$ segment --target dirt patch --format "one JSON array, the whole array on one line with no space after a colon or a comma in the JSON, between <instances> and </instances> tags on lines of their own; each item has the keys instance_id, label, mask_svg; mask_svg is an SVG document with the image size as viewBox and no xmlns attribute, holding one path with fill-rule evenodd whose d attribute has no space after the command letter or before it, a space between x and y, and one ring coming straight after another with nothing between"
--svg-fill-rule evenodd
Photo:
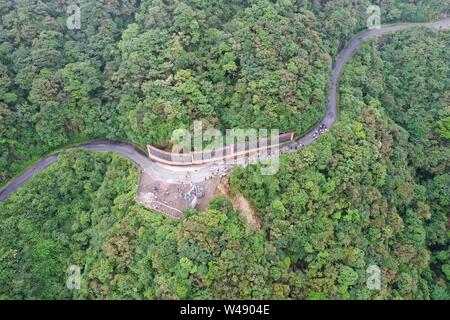
<instances>
[{"instance_id":1,"label":"dirt patch","mask_svg":"<svg viewBox=\"0 0 450 320\"><path fill-rule=\"evenodd\" d=\"M166 183L154 180L151 176L144 172L143 172L140 179L136 201L145 207L177 219L181 219L184 218L183 211L192 207L185 199L181 196L186 193L192 188L193 184L187 179L179 181L175 184ZM204 195L198 201L197 209L201 211L205 210L214 196L214 191L221 180L219 176L215 176L200 183L195 184L204 189Z\"/></svg>"},{"instance_id":2,"label":"dirt patch","mask_svg":"<svg viewBox=\"0 0 450 320\"><path fill-rule=\"evenodd\" d=\"M171 185L166 183L154 181L151 177L145 173L142 173L141 176L136 201L145 207L174 218L181 219L183 215L182 211L190 207L189 205L179 197L179 192L176 185Z\"/></svg>"},{"instance_id":3,"label":"dirt patch","mask_svg":"<svg viewBox=\"0 0 450 320\"><path fill-rule=\"evenodd\" d=\"M260 230L261 226L260 218L257 213L252 207L249 201L240 193L238 193L234 196L232 195L230 187L229 178L228 176L223 176L221 180L217 187L214 196L226 196L230 199L233 204L234 208L238 210L245 219L252 230Z\"/></svg>"},{"instance_id":4,"label":"dirt patch","mask_svg":"<svg viewBox=\"0 0 450 320\"><path fill-rule=\"evenodd\" d=\"M141 173L138 191L136 197L136 201L147 208L177 219L183 219L183 211L191 207L190 203L186 202L182 195L187 193L194 186L188 178L178 181L174 184L157 181L145 172ZM241 194L232 195L229 183L229 177L224 175L213 175L208 179L200 183L195 184L204 189L204 195L198 199L197 210L202 211L206 209L213 198L220 195L228 197L231 201L233 205L245 219L252 230L257 230L261 228L260 218L247 199Z\"/></svg>"}]
</instances>

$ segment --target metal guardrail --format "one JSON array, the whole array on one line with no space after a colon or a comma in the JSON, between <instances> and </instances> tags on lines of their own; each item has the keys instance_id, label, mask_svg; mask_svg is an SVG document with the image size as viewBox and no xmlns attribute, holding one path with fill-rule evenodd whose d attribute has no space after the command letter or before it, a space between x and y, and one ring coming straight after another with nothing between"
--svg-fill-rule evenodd
<instances>
[{"instance_id":1,"label":"metal guardrail","mask_svg":"<svg viewBox=\"0 0 450 320\"><path fill-rule=\"evenodd\" d=\"M240 157L244 155L265 150L269 150L290 142L294 140L294 132L290 132L276 136L276 143L272 145L273 138L264 138L254 141L230 145L220 148L201 151L194 151L187 153L172 153L157 148L151 145L147 145L148 153L149 157L154 161L172 165L182 166L193 165L199 165L224 160L233 157Z\"/></svg>"}]
</instances>

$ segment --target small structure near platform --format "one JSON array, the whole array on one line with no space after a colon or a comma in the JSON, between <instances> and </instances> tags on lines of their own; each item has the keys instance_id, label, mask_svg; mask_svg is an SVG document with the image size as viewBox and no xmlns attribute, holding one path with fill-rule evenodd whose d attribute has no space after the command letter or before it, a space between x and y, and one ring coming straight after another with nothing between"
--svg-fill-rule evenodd
<instances>
[{"instance_id":1,"label":"small structure near platform","mask_svg":"<svg viewBox=\"0 0 450 320\"><path fill-rule=\"evenodd\" d=\"M197 207L199 199L203 197L204 195L204 188L198 185L193 185L192 187L186 194L182 194L183 199L189 203L190 203L190 207L194 209L195 208Z\"/></svg>"}]
</instances>

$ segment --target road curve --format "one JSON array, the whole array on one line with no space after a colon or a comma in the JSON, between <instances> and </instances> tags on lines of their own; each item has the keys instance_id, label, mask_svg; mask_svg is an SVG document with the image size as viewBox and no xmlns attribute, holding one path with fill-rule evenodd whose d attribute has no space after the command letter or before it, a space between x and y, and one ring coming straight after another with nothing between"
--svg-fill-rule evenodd
<instances>
[{"instance_id":1,"label":"road curve","mask_svg":"<svg viewBox=\"0 0 450 320\"><path fill-rule=\"evenodd\" d=\"M440 30L450 28L450 18L436 22L426 23L404 23L387 26L377 29L367 30L355 36L349 43L346 48L341 51L332 69L332 76L329 85L328 98L328 102L325 116L321 122L308 133L297 140L296 145L307 145L313 143L316 139L315 132L319 130L322 123L329 128L333 126L336 123L338 115L338 103L337 99L338 93L338 85L342 71L345 65L354 54L360 45L366 40L372 37L388 33L420 26L432 28Z\"/></svg>"},{"instance_id":2,"label":"road curve","mask_svg":"<svg viewBox=\"0 0 450 320\"><path fill-rule=\"evenodd\" d=\"M338 110L337 93L340 76L344 66L364 41L372 37L388 33L420 26L438 29L446 29L450 28L450 18L430 23L404 23L387 26L377 29L368 30L355 36L349 43L347 47L341 51L336 61L332 70L332 75L329 86L327 110L323 120L314 128L309 132L294 142L293 145L298 146L311 144L317 139L315 132L320 129L320 125L323 124L329 128L334 125L337 120L338 114ZM87 150L96 151L115 152L120 154L129 159L142 170L152 176L153 179L170 183L175 183L185 178L188 173L190 179L193 183L203 181L210 175L212 170L216 168L223 169L226 165L209 164L207 165L187 167L178 167L165 165L157 163L150 159L133 145L126 143L103 140L84 143L76 146ZM37 173L59 160L59 154L53 154L41 160L26 170L20 175L0 190L0 202L5 201L9 196L33 177ZM288 146L282 148L281 152L288 152L293 150Z\"/></svg>"}]
</instances>

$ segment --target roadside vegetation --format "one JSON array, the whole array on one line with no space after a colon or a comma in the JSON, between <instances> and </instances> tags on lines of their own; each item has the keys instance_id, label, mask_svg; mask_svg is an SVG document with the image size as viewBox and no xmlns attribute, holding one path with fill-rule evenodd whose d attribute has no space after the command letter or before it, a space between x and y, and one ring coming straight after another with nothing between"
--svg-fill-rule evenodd
<instances>
[{"instance_id":1,"label":"roadside vegetation","mask_svg":"<svg viewBox=\"0 0 450 320\"><path fill-rule=\"evenodd\" d=\"M213 299L249 298L294 299L449 299L450 264L448 244L449 172L448 142L439 122L447 117L450 63L446 54L450 48L450 35L415 29L367 43L345 69L341 86L341 117L336 126L316 143L295 153L283 156L280 172L274 177L261 177L257 166L235 171L231 179L234 190L244 193L258 210L261 218L261 230L253 231L226 198L217 198L204 213L187 212L185 221L179 222L141 208L134 201L138 172L132 165L115 155L90 153L80 150L67 152L59 162L41 173L0 207L0 298L76 298L175 299L180 298ZM80 291L71 291L65 288L67 266L80 265L82 272L82 287ZM382 289L378 291L367 290L367 267L376 264L382 271ZM410 79L409 86L399 85L406 79ZM423 132L417 140L417 131L421 128Z\"/></svg>"},{"instance_id":2,"label":"roadside vegetation","mask_svg":"<svg viewBox=\"0 0 450 320\"><path fill-rule=\"evenodd\" d=\"M282 156L280 170L276 176L261 176L257 165L235 171L230 178L232 191L245 195L260 216L260 228L253 230L225 197L216 198L205 212L187 211L185 219L179 222L143 208L134 202L139 172L133 165L117 155L68 150L57 163L43 171L0 206L0 299L438 299L450 299L450 259L448 226L450 207L450 124L450 33L415 28L365 43L344 70L340 87L340 116L337 125L315 143L296 152ZM15 12L7 0L0 5L1 19L0 71L0 172L4 181L11 175L16 164L79 137L125 138L141 143L166 144L172 129L181 126L189 127L193 118L209 119L209 124L222 128L255 126L302 130L322 118L329 68L338 48L363 26L367 1L359 1L360 6L352 6L353 1L234 1L226 6L220 1L142 1L140 10L131 5L119 10L112 5L96 5L86 13L96 18L85 20L86 31L79 34L62 32L63 20L55 20L47 12L60 12L52 4L39 11L34 5ZM448 6L448 1L386 1L388 20L430 20ZM71 264L81 267L81 290L66 289L67 269ZM381 268L381 290L367 289L367 268L373 264Z\"/></svg>"},{"instance_id":3,"label":"roadside vegetation","mask_svg":"<svg viewBox=\"0 0 450 320\"><path fill-rule=\"evenodd\" d=\"M236 128L276 128L282 132L295 131L300 135L320 121L325 109L327 85L333 58L351 36L365 27L370 0L335 0L331 1L281 0L214 1L204 0L155 0L139 1L140 6L136 7L136 1L80 1L82 24L81 30L67 30L67 6L74 1L7 1L0 3L0 183L10 179L30 160L76 141L101 138L130 140L142 146L149 143L162 147L170 146L170 137L174 129L191 127L194 120L203 120L204 128L214 127L222 130ZM382 3L383 22L406 21L426 21L439 18L448 8L448 0L417 1L389 0Z\"/></svg>"}]
</instances>

